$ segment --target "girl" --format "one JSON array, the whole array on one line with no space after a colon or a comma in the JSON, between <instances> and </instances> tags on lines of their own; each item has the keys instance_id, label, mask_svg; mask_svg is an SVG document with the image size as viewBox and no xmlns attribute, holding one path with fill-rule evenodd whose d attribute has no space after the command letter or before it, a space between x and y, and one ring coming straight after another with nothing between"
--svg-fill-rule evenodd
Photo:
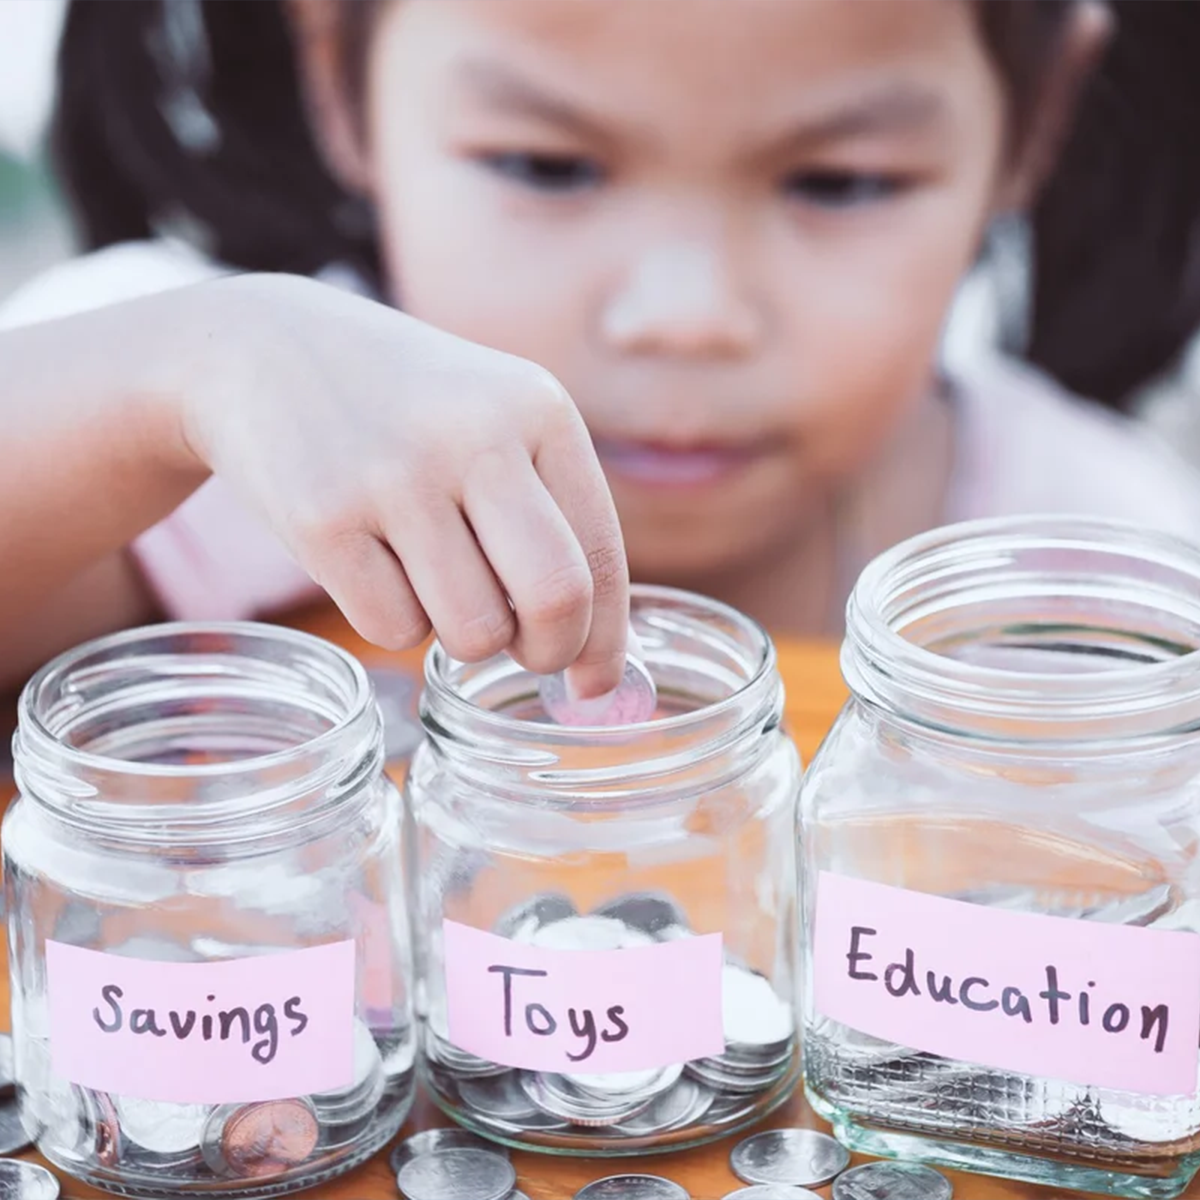
<instances>
[{"instance_id":1,"label":"girl","mask_svg":"<svg viewBox=\"0 0 1200 1200\"><path fill-rule=\"evenodd\" d=\"M79 635L164 613L194 617L256 616L326 587L363 635L386 646L412 645L432 627L464 659L509 649L539 670L570 664L581 695L605 690L620 670L627 573L725 598L782 633L834 633L855 574L880 549L925 527L973 516L1048 509L1101 513L1200 537L1200 482L1116 413L1074 398L1034 372L992 359L952 375L938 359L945 318L990 229L1013 228L1047 183L1044 225L1072 255L1068 270L1038 280L1030 348L1065 379L1117 380L1124 391L1171 360L1196 317L1194 177L1170 180L1170 200L1149 215L1163 265L1113 281L1105 261L1147 263L1138 228L1087 193L1090 147L1068 142L1066 179L1051 171L1083 94L1082 130L1091 133L1108 94L1087 75L1121 66L1125 32L1095 0L377 0L234 4L128 0L72 5L64 35L56 145L92 255L37 283L11 307L1 344L23 381L5 392L5 425L25 442L17 480L0 483L5 590L0 659L11 675ZM61 314L151 291L160 294L65 320ZM1055 283L1091 272L1082 292Z\"/></svg>"}]
</instances>

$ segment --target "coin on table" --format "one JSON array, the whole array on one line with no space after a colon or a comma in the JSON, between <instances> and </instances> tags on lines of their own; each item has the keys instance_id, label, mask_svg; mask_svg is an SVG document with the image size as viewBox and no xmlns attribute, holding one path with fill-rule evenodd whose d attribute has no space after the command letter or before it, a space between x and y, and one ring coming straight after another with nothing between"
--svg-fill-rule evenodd
<instances>
[{"instance_id":1,"label":"coin on table","mask_svg":"<svg viewBox=\"0 0 1200 1200\"><path fill-rule=\"evenodd\" d=\"M614 691L604 696L586 700L573 700L568 693L564 673L539 677L539 696L546 714L558 725L581 727L605 727L638 724L651 720L657 707L657 690L650 672L639 659L627 654L623 679Z\"/></svg>"},{"instance_id":2,"label":"coin on table","mask_svg":"<svg viewBox=\"0 0 1200 1200\"><path fill-rule=\"evenodd\" d=\"M731 1153L732 1171L745 1182L766 1184L779 1183L805 1187L818 1186L833 1179L845 1169L849 1161L849 1154L833 1137L814 1130L798 1128L768 1130L741 1141Z\"/></svg>"},{"instance_id":3,"label":"coin on table","mask_svg":"<svg viewBox=\"0 0 1200 1200\"><path fill-rule=\"evenodd\" d=\"M4 1102L0 1107L0 1154L8 1155L24 1149L31 1144L31 1139L22 1124L18 1101L13 1097Z\"/></svg>"},{"instance_id":4,"label":"coin on table","mask_svg":"<svg viewBox=\"0 0 1200 1200\"><path fill-rule=\"evenodd\" d=\"M606 1177L586 1185L575 1194L574 1200L690 1200L689 1193L680 1185L663 1177L645 1174L629 1174Z\"/></svg>"},{"instance_id":5,"label":"coin on table","mask_svg":"<svg viewBox=\"0 0 1200 1200\"><path fill-rule=\"evenodd\" d=\"M818 1194L805 1188L779 1184L756 1184L747 1186L726 1194L723 1200L821 1200Z\"/></svg>"},{"instance_id":6,"label":"coin on table","mask_svg":"<svg viewBox=\"0 0 1200 1200\"><path fill-rule=\"evenodd\" d=\"M440 1150L461 1149L478 1149L507 1156L507 1151L503 1146L495 1145L464 1129L453 1126L429 1129L415 1134L398 1143L392 1150L389 1161L393 1174L397 1175L406 1164L419 1156Z\"/></svg>"},{"instance_id":7,"label":"coin on table","mask_svg":"<svg viewBox=\"0 0 1200 1200\"><path fill-rule=\"evenodd\" d=\"M945 1176L931 1168L918 1164L898 1162L872 1162L848 1170L835 1181L832 1193L833 1200L952 1200L952 1186Z\"/></svg>"},{"instance_id":8,"label":"coin on table","mask_svg":"<svg viewBox=\"0 0 1200 1200\"><path fill-rule=\"evenodd\" d=\"M489 1150L458 1148L432 1151L421 1155L404 1165L397 1177L398 1188L408 1200L505 1200L515 1187L517 1175L507 1156Z\"/></svg>"},{"instance_id":9,"label":"coin on table","mask_svg":"<svg viewBox=\"0 0 1200 1200\"><path fill-rule=\"evenodd\" d=\"M0 1200L56 1200L61 1192L57 1178L47 1169L36 1164L12 1159L0 1159Z\"/></svg>"}]
</instances>

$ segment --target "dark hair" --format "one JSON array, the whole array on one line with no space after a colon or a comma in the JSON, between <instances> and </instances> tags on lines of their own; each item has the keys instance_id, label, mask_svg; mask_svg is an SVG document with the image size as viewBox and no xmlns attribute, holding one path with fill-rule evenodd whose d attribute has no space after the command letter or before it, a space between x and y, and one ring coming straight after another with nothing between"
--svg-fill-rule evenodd
<instances>
[{"instance_id":1,"label":"dark hair","mask_svg":"<svg viewBox=\"0 0 1200 1200\"><path fill-rule=\"evenodd\" d=\"M326 167L308 126L288 23L279 0L234 3L229 0L71 0L61 44L52 149L88 247L148 236L172 223L199 231L210 253L241 268L311 273L334 260L349 262L372 278L378 274L377 248L369 211L340 188ZM1127 405L1134 390L1171 365L1200 321L1200 19L1200 4L1152 0L1113 0L1118 33L1084 93L1076 125L1032 214L1035 272L1028 358L1072 390L1118 408ZM1011 135L1017 144L1034 118L1042 84L1054 60L1074 0L975 0L981 31L1007 87ZM357 0L339 5L352 51L360 48L372 4Z\"/></svg>"}]
</instances>

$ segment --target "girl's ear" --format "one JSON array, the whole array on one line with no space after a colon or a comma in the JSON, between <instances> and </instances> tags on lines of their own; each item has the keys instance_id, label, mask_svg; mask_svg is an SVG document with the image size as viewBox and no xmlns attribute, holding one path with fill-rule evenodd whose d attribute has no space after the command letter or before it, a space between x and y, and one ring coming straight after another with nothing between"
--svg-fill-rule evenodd
<instances>
[{"instance_id":1,"label":"girl's ear","mask_svg":"<svg viewBox=\"0 0 1200 1200\"><path fill-rule=\"evenodd\" d=\"M364 117L358 110L356 99L365 89L349 77L350 63L346 50L345 9L366 0L286 0L285 7L295 46L297 69L308 111L310 128L329 168L343 187L352 194L370 195L373 183Z\"/></svg>"},{"instance_id":2,"label":"girl's ear","mask_svg":"<svg viewBox=\"0 0 1200 1200\"><path fill-rule=\"evenodd\" d=\"M1112 13L1104 0L1076 0L1055 54L1055 62L1048 72L1033 106L1034 114L1021 144L1015 148L1015 159L1010 166L998 196L996 207L999 212L1019 211L1030 207L1054 168L1072 126L1081 94L1110 41L1114 24Z\"/></svg>"}]
</instances>

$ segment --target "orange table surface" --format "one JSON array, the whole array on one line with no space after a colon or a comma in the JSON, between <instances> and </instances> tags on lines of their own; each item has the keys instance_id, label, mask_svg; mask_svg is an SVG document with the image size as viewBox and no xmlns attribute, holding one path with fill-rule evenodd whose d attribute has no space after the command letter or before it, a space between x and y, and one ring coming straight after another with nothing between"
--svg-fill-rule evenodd
<instances>
[{"instance_id":1,"label":"orange table surface","mask_svg":"<svg viewBox=\"0 0 1200 1200\"><path fill-rule=\"evenodd\" d=\"M568 1159L527 1152L512 1152L519 1187L533 1200L569 1200L583 1184L610 1174L641 1171L663 1175L683 1185L695 1200L718 1200L742 1184L729 1169L729 1153L743 1133L701 1148L664 1155L614 1159ZM839 672L837 647L829 643L777 639L778 659L786 690L786 724L806 763L810 760L845 699L846 689ZM378 650L358 637L334 608L322 606L297 615L286 623L331 640L357 656L369 666L399 668L420 675L421 652L393 654ZM398 1193L384 1150L371 1160L347 1174L311 1190L323 1200L397 1200ZM948 1171L957 1200L1060 1200L1081 1194ZM825 1128L824 1123L812 1113L799 1090L791 1101L763 1122L762 1128L793 1126ZM420 1095L400 1136L450 1122L428 1099ZM63 1193L67 1198L102 1197L106 1194L64 1176ZM0 1013L7 1029L9 978L6 970L0 977ZM1184 1195L1192 1200L1200 1200L1199 1179ZM820 1196L829 1197L830 1187L814 1189ZM23 1156L42 1162L35 1152Z\"/></svg>"}]
</instances>

